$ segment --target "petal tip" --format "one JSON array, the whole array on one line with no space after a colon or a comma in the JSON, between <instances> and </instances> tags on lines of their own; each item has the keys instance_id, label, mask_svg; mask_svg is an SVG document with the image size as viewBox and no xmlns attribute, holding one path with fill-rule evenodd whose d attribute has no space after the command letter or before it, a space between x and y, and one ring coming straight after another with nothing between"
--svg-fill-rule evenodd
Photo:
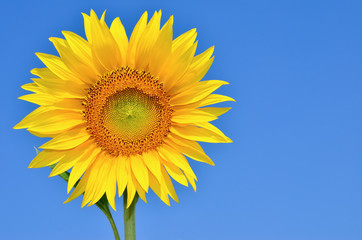
<instances>
[{"instance_id":1,"label":"petal tip","mask_svg":"<svg viewBox=\"0 0 362 240\"><path fill-rule=\"evenodd\" d=\"M69 194L72 188L68 183L67 190L67 194Z\"/></svg>"},{"instance_id":2,"label":"petal tip","mask_svg":"<svg viewBox=\"0 0 362 240\"><path fill-rule=\"evenodd\" d=\"M11 128L16 129L21 129L24 127L21 127L20 123L17 123L16 125Z\"/></svg>"}]
</instances>

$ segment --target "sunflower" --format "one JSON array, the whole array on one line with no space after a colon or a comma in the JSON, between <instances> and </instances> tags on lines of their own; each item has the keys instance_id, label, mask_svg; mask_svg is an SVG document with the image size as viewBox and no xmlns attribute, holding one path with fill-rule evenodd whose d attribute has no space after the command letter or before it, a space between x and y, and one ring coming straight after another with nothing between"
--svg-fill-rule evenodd
<instances>
[{"instance_id":1,"label":"sunflower","mask_svg":"<svg viewBox=\"0 0 362 240\"><path fill-rule=\"evenodd\" d=\"M197 179L185 156L195 160L215 165L196 141L216 143L232 141L210 122L216 119L231 108L205 107L216 103L235 100L229 97L212 93L219 87L229 83L219 80L209 80L201 81L213 62L213 46L195 57L197 44L195 28L173 39L173 16L160 28L161 11L155 13L149 21L146 11L136 25L129 40L119 18L114 19L109 29L104 19L105 14L99 19L92 9L90 15L83 14L86 40L74 33L67 31L62 32L66 39L50 37L60 57L42 53L35 53L46 67L33 69L31 73L39 78L32 78L33 82L21 87L34 93L19 98L40 105L13 128L17 129L26 128L31 133L40 137L49 137L53 139L40 146L42 150L30 163L29 168L38 168L56 164L49 176L55 176L71 169L68 185L68 193L76 185L66 203L84 194L82 206L95 204L105 194L111 206L115 210L115 197L117 190L119 197L126 191L128 207L137 193L146 202L146 193L150 187L164 203L170 205L169 196L178 202L171 178L187 187L189 182L195 191Z\"/></svg>"}]
</instances>

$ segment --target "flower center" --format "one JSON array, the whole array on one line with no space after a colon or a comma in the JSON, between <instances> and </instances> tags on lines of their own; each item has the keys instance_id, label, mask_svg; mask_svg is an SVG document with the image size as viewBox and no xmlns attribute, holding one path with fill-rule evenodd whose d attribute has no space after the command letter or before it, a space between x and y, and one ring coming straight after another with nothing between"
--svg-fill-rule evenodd
<instances>
[{"instance_id":1,"label":"flower center","mask_svg":"<svg viewBox=\"0 0 362 240\"><path fill-rule=\"evenodd\" d=\"M123 139L131 141L135 139L142 139L153 131L158 125L162 112L161 113L162 108L155 97L153 97L135 88L126 88L107 98L107 101L103 109L103 114L105 118L104 123L108 129L110 129Z\"/></svg>"},{"instance_id":2,"label":"flower center","mask_svg":"<svg viewBox=\"0 0 362 240\"><path fill-rule=\"evenodd\" d=\"M87 123L87 129L98 145L110 154L116 156L120 155L128 156L142 153L160 146L169 132L171 124L172 110L169 103L169 98L156 78L149 73L144 71L139 71L129 67L122 67L102 75L98 81L89 90L84 102L84 117Z\"/></svg>"}]
</instances>

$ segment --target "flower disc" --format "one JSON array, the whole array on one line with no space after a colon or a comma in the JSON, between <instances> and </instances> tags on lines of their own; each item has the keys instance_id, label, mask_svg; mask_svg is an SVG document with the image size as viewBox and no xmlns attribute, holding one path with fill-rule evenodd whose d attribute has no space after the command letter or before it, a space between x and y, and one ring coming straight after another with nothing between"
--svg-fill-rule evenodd
<instances>
[{"instance_id":1,"label":"flower disc","mask_svg":"<svg viewBox=\"0 0 362 240\"><path fill-rule=\"evenodd\" d=\"M169 131L171 124L172 110L170 106L169 99L158 80L148 73L138 71L129 67L125 67L104 74L96 84L90 88L88 95L84 103L85 107L84 114L85 119L88 125L88 130L99 146L110 154L116 156L120 154L124 156L128 156L145 152L154 149L162 144Z\"/></svg>"}]
</instances>

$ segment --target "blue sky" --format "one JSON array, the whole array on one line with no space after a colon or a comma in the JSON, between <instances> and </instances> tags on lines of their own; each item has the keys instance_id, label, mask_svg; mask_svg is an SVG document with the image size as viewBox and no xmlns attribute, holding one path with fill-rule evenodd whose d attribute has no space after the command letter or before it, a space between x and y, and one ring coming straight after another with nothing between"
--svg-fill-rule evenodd
<instances>
[{"instance_id":1,"label":"blue sky","mask_svg":"<svg viewBox=\"0 0 362 240\"><path fill-rule=\"evenodd\" d=\"M204 79L221 79L232 83L217 92L234 97L238 102L219 105L234 108L214 123L235 141L231 144L202 144L216 164L215 168L195 161L191 163L199 179L197 192L175 184L180 201L168 207L152 193L148 195L148 203L139 202L137 209L137 239L210 240L216 239L281 240L362 239L362 147L362 100L361 96L362 88L362 3L357 1L147 1L62 1L1 1L0 25L2 30L0 41L1 53L2 91L1 144L2 159L0 179L2 196L1 201L0 237L6 239L113 239L112 231L106 219L96 206L80 209L81 198L67 204L61 204L67 198L65 181L57 177L48 178L50 169L27 169L28 164L35 155L34 146L39 146L47 140L38 138L23 130L15 130L11 128L36 106L16 98L27 93L19 87L30 81L32 68L43 66L34 52L57 53L48 38L52 36L60 37L62 29L84 35L81 12L89 13L92 7L99 15L107 8L106 22L110 23L116 17L120 17L129 34L144 11L163 10L163 23L171 15L175 15L174 36L178 35L194 27L198 28L198 53L215 44L215 62ZM118 211L114 215L122 235L122 200L117 200Z\"/></svg>"}]
</instances>

